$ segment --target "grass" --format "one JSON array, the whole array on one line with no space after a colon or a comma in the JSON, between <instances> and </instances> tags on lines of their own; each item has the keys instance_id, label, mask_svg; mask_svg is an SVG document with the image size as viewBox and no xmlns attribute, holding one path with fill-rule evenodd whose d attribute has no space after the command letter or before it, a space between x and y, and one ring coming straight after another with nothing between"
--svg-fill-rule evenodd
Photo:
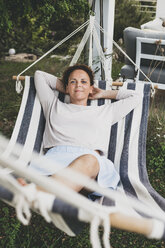
<instances>
[{"instance_id":1,"label":"grass","mask_svg":"<svg viewBox=\"0 0 165 248\"><path fill-rule=\"evenodd\" d=\"M147 161L148 167L147 167L150 180L151 181L154 188L164 197L165 197L165 184L164 180L165 170L165 117L165 92L163 91L159 91L151 101L150 111L148 125L147 147Z\"/></svg>"},{"instance_id":2,"label":"grass","mask_svg":"<svg viewBox=\"0 0 165 248\"><path fill-rule=\"evenodd\" d=\"M27 248L48 248L62 248L76 247L79 248L90 248L91 246L89 240L89 226L83 232L83 233L73 238L68 236L56 228L51 224L46 223L41 216L34 213L29 226L24 226L16 219L15 210L4 203L0 201L0 247ZM164 180L165 170L165 117L165 93L160 91L156 95L154 100L151 102L148 126L147 145L147 168L151 185L165 198L165 184ZM16 118L21 100L21 94L17 95L15 92L15 82L11 80L12 76L19 73L29 65L29 63L13 63L0 61L0 130L5 136L10 137ZM115 248L165 248L165 244L163 241L149 240L141 235L126 232L112 228L111 235L111 245ZM56 59L45 59L38 64L26 73L26 75L32 75L37 68L60 76L60 72L62 72L67 65L67 61L62 62ZM114 61L112 73L115 80L117 78L122 64Z\"/></svg>"}]
</instances>

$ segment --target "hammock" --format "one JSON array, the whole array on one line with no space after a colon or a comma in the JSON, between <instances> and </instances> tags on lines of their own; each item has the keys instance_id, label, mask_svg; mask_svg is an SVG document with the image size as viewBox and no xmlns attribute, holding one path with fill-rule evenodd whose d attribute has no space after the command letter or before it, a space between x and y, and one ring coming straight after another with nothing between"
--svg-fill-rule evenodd
<instances>
[{"instance_id":1,"label":"hammock","mask_svg":"<svg viewBox=\"0 0 165 248\"><path fill-rule=\"evenodd\" d=\"M67 197L58 193L58 189L54 193L50 188L48 191L58 196L63 201L55 200L53 210L57 213L56 220L52 217L56 226L67 233L72 236L77 234L81 230L83 225L79 221L87 222L91 222L92 230L102 222L107 230L107 216L114 208L121 212L137 217L144 216L158 220L156 225L162 228L157 228L158 231L150 236L151 238L156 237L160 239L164 237L165 207L165 201L152 187L149 182L146 168L145 155L145 151L147 127L147 121L151 84L143 84L125 83L123 87L135 90L139 92L143 95L143 100L138 107L119 122L110 128L109 146L107 148L107 157L114 162L114 164L120 175L120 184L117 191L123 194L119 197L116 197L114 192L101 189L95 184L87 181L86 185L94 191L100 192L103 196L101 200L102 206L108 206L108 210L103 210L88 200L80 197L78 193L72 192L74 196L78 197L78 201L71 202L71 197ZM9 143L7 147L0 157L0 165L12 168L11 158L15 160L14 164L22 165L22 167L27 166L31 160L34 151L38 153L42 156L43 150L42 141L45 122L42 109L36 94L33 78L26 77L25 82L25 86L22 101L13 133ZM81 26L82 28L89 23L89 27L86 32L83 39L78 48L75 56L72 61L73 65L76 62L88 37L92 33L94 36L101 59L103 67L106 73L106 60L104 54L99 45L92 17L89 22ZM7 169L5 177L7 179L1 180L0 195L2 199L6 200L12 204L13 194L17 194L21 190L16 184L15 189L11 190L11 186L7 177L9 172ZM15 167L15 174L22 175L29 180L33 181L39 185L46 185L50 179L46 178L38 177L38 180L28 173L28 170L24 170L19 166L17 170ZM103 89L107 89L110 85L105 73L107 81L96 81L96 85ZM68 97L61 93L56 92L60 100L65 102L69 101ZM93 104L100 105L109 100L98 99L100 100L90 101L89 104ZM129 199L137 199L137 207ZM80 218L78 218L81 208L85 211ZM57 48L57 44L54 48L39 59L40 60L50 52ZM92 54L89 55L89 63L91 66L92 60ZM17 143L22 145L20 149L16 152ZM17 91L21 88L17 80ZM29 67L19 74L17 78L28 69ZM71 36L67 36L61 44ZM143 207L138 206L142 201ZM53 187L57 189L57 185L53 184ZM86 205L91 207L88 211ZM98 218L90 217L92 214ZM81 201L85 204L81 206ZM70 195L69 188L67 193ZM99 217L97 213L101 213ZM5 174L4 168L3 173Z\"/></svg>"},{"instance_id":2,"label":"hammock","mask_svg":"<svg viewBox=\"0 0 165 248\"><path fill-rule=\"evenodd\" d=\"M107 156L114 164L120 175L121 180L117 191L122 193L124 198L121 204L121 197L114 197L112 192L106 195L106 190L102 189L102 194L106 196L102 198L102 205L115 208L120 212L124 212L132 216L144 216L152 217L165 222L165 217L164 213L165 209L165 201L151 186L148 180L145 161L145 152L147 125L147 121L150 93L150 84L143 84L125 83L123 87L134 89L144 96L143 100L137 108L120 121L111 127L110 128L110 138ZM26 77L24 92L20 109L10 142L0 158L0 164L3 164L3 161L8 161L8 158L14 158L16 164L26 166L32 159L33 151L42 154L42 140L45 122L41 106L35 91L34 82L32 77ZM75 202L73 207L56 199L54 206L54 211L58 213L58 224L53 220L56 226L72 236L80 232L84 225L78 219L78 212L75 207L78 201ZM10 190L5 191L4 187L0 187L0 197L10 202L12 198ZM144 203L144 209L141 208L137 210L129 201L130 197ZM95 104L100 105L109 100L98 99L90 101L89 104ZM61 93L56 92L60 100L64 102L68 102L68 97ZM96 81L96 83L101 88L105 90L107 86L105 81ZM18 143L24 145L15 154L15 148ZM29 179L28 174L24 173L24 177ZM62 201L66 198L63 194ZM162 235L158 237L162 239L163 233ZM148 206L146 211L143 210ZM91 189L98 191L98 189ZM38 182L40 181L40 176ZM56 193L57 196L58 189Z\"/></svg>"}]
</instances>

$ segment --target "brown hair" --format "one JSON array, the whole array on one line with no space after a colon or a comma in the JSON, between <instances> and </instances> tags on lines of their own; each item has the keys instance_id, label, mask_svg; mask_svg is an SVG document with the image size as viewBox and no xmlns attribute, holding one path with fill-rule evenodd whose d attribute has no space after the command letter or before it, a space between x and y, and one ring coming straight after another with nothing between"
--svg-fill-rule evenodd
<instances>
[{"instance_id":1,"label":"brown hair","mask_svg":"<svg viewBox=\"0 0 165 248\"><path fill-rule=\"evenodd\" d=\"M68 80L71 73L76 70L81 70L85 71L88 75L90 79L90 85L93 85L94 83L94 74L91 68L88 66L84 64L76 64L72 66L70 66L65 70L63 74L62 81L65 87L65 89L68 84Z\"/></svg>"}]
</instances>

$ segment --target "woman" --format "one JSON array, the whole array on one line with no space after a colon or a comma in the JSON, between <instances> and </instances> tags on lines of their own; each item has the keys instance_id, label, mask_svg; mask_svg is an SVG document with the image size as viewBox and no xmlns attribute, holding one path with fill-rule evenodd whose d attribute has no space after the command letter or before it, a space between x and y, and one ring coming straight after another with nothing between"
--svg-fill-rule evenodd
<instances>
[{"instance_id":1,"label":"woman","mask_svg":"<svg viewBox=\"0 0 165 248\"><path fill-rule=\"evenodd\" d=\"M43 175L50 175L56 178L55 174L59 169L63 169L69 166L75 170L89 177L97 180L98 184L102 187L116 189L120 178L111 161L106 158L106 155L108 147L110 126L117 122L138 105L140 96L132 90L104 90L94 87L94 78L92 70L87 65L77 64L70 67L64 72L62 80L48 73L40 71L35 71L35 84L37 93L43 109L46 122L45 130L43 140L44 147L47 151L46 155L49 159L53 160L59 167L50 170L46 168L39 170L39 173ZM88 99L98 99L101 98L107 98L121 100L111 104L105 104L101 106L87 106ZM54 92L55 89L62 92L69 94L70 98L70 104L63 103L57 98ZM74 184L71 182L57 178L70 187L76 191L80 191L83 186ZM35 166L31 164L31 168L35 168Z\"/></svg>"},{"instance_id":2,"label":"woman","mask_svg":"<svg viewBox=\"0 0 165 248\"><path fill-rule=\"evenodd\" d=\"M108 148L109 138L110 126L117 122L126 115L139 104L140 96L132 90L125 90L121 88L120 90L104 90L96 88L92 85L94 79L92 70L87 66L77 64L67 69L64 73L62 80L48 73L40 71L35 71L35 84L38 96L44 112L46 123L43 141L44 148L48 151L45 156L59 166L51 170L45 166L45 168L37 168L33 163L29 166L43 175L48 175L54 177L78 192L82 190L82 186L60 178L55 175L57 171L67 167L71 167L75 170L91 178L96 179L101 187L109 187L115 190L120 178L114 167L113 163L105 157ZM152 234L153 225L152 220L147 219L143 220L136 218L132 218L119 213L115 213L111 215L111 224L116 227L122 228L148 235ZM40 211L47 220L51 219L45 214L52 210L52 206L54 201L54 195L42 191L42 189L37 188L37 190L32 187L31 195L35 196L32 205ZM87 99L93 99L106 98L120 100L110 104L105 104L101 106L87 106ZM70 104L63 103L57 98L54 91L55 89L70 95ZM97 197L97 193L93 193L94 197ZM20 183L25 184L23 183L20 178Z\"/></svg>"}]
</instances>

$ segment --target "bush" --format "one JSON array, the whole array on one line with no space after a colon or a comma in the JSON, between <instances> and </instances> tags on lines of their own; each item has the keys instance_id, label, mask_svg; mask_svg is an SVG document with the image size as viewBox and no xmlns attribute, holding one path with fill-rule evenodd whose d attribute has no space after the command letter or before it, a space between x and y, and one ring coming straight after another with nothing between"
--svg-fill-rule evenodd
<instances>
[{"instance_id":1,"label":"bush","mask_svg":"<svg viewBox=\"0 0 165 248\"><path fill-rule=\"evenodd\" d=\"M21 5L19 0L14 1L10 0L9 1L1 0L0 9L0 34L1 38L0 43L0 56L7 54L9 48L13 47L16 49L17 53L22 52L32 52L38 55L40 55L52 46L52 42L57 41L65 36L72 31L83 22L85 14L89 12L89 7L86 0L77 0L73 2L72 0L66 1L43 0L41 1L31 1L21 0ZM64 48L67 50L67 47Z\"/></svg>"},{"instance_id":2,"label":"bush","mask_svg":"<svg viewBox=\"0 0 165 248\"><path fill-rule=\"evenodd\" d=\"M154 188L164 197L165 197L165 185L164 183L165 167L165 119L164 119L165 105L164 100L165 92L161 92L163 93L161 94L158 92L154 99L152 99L150 108L150 112L148 125L147 146L146 156L147 161L149 177Z\"/></svg>"},{"instance_id":3,"label":"bush","mask_svg":"<svg viewBox=\"0 0 165 248\"><path fill-rule=\"evenodd\" d=\"M123 37L123 30L127 27L132 26L130 27L135 27L140 28L140 25L145 23L146 22L151 20L152 18L151 14L144 12L140 12L140 8L133 6L138 3L136 2L138 1L130 0L132 1L124 0L116 0L116 2L115 7L116 5L115 12L115 19L114 36L114 40L117 41L121 38Z\"/></svg>"}]
</instances>

